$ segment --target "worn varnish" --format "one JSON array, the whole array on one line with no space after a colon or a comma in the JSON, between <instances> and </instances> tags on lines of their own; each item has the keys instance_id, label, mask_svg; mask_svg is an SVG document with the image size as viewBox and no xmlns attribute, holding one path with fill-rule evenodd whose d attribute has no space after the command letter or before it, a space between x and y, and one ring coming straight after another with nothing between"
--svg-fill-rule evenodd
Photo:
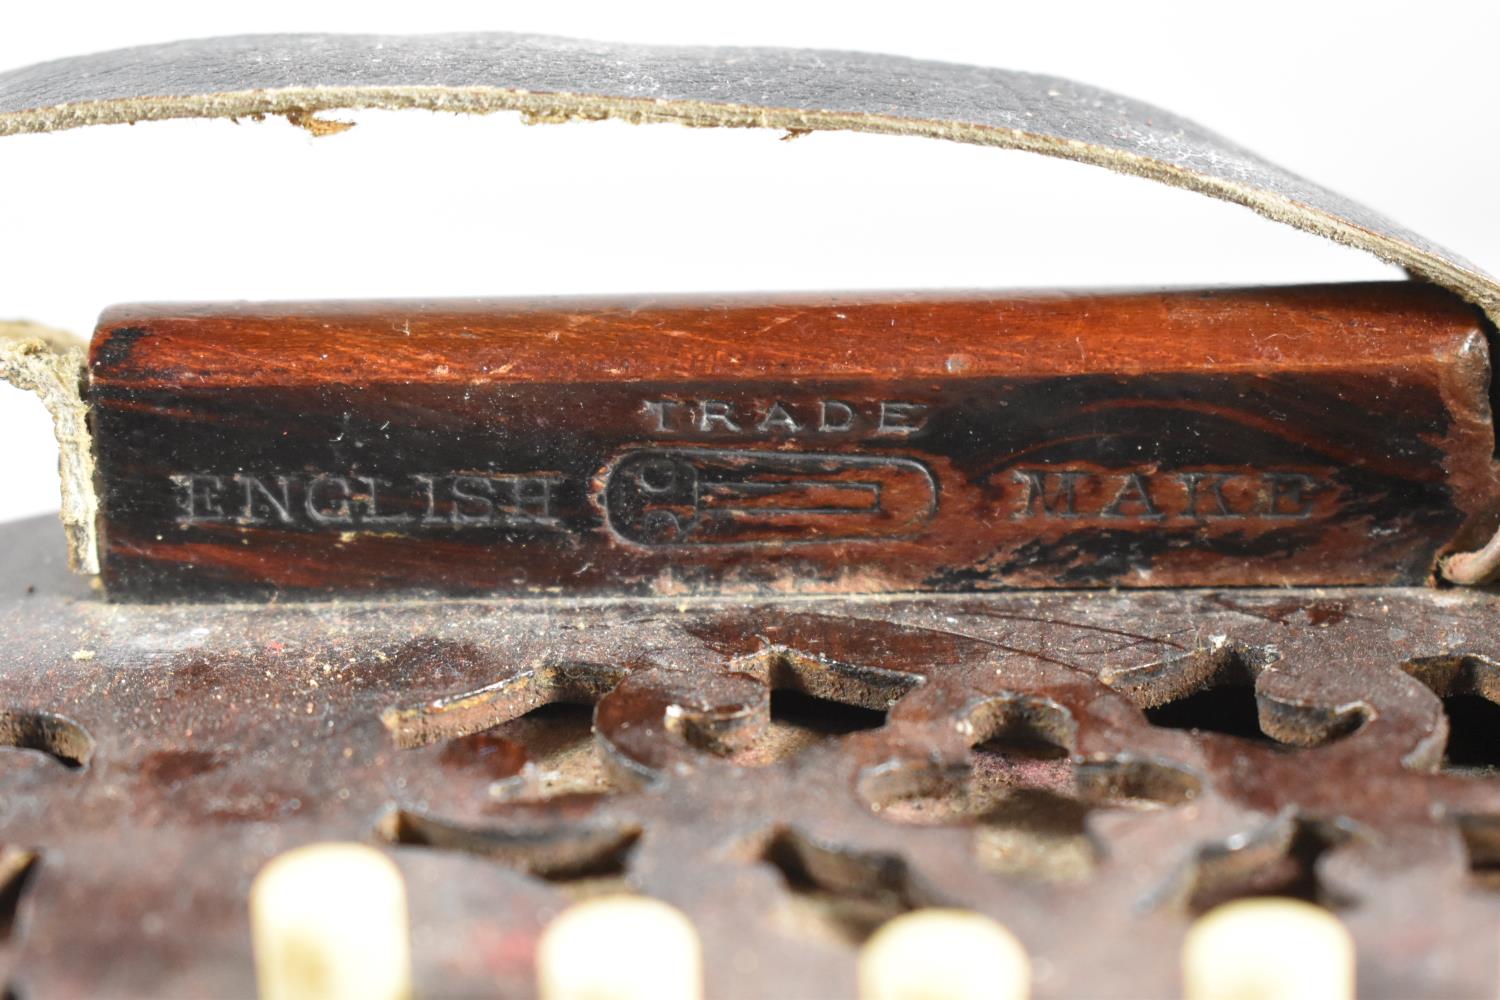
<instances>
[{"instance_id":1,"label":"worn varnish","mask_svg":"<svg viewBox=\"0 0 1500 1000\"><path fill-rule=\"evenodd\" d=\"M477 301L115 307L103 316L92 346L88 385L99 468L105 585L115 597L257 598L390 592L537 593L861 592L1046 587L1424 583L1442 552L1476 542L1497 523L1487 344L1477 313L1434 287L1404 283L1129 294L865 295L841 298Z\"/></svg>"}]
</instances>

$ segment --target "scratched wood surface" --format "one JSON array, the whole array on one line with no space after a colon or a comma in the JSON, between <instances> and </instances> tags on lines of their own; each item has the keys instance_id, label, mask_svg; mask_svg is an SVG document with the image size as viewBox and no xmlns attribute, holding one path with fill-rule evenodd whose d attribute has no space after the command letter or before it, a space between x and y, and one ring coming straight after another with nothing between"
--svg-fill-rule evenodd
<instances>
[{"instance_id":1,"label":"scratched wood surface","mask_svg":"<svg viewBox=\"0 0 1500 1000\"><path fill-rule=\"evenodd\" d=\"M928 591L1037 587L1426 583L1443 551L1478 541L1497 524L1487 347L1477 312L1436 288L1406 283L1166 293L894 295L807 298L118 307L103 316L91 350L88 388L101 484L104 582L121 598L258 598L380 593L653 594Z\"/></svg>"}]
</instances>

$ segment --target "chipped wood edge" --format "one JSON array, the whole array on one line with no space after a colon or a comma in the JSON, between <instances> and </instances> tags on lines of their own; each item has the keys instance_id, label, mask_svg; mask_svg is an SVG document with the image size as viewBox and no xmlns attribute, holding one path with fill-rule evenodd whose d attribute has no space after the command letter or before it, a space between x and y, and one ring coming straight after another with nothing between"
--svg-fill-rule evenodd
<instances>
[{"instance_id":1,"label":"chipped wood edge","mask_svg":"<svg viewBox=\"0 0 1500 1000\"><path fill-rule=\"evenodd\" d=\"M1085 163L1179 187L1246 207L1269 219L1365 251L1464 297L1500 325L1500 283L1415 245L1371 231L1330 212L1261 188L1206 175L1155 159L1091 143L1022 130L943 119L912 118L856 112L817 111L692 100L649 99L478 86L357 86L349 87L305 87L87 101L0 115L0 136L57 131L93 125L194 118L234 118L278 115L319 135L342 131L346 124L315 119L318 112L363 109L395 110L416 109L462 113L520 112L530 124L612 119L634 124L672 123L693 127L767 128L798 135L819 130L914 136L1030 152ZM61 371L76 362L58 360L51 365L9 363L1 373L14 383L39 392L54 415L62 455L64 520L70 541L70 563L83 572L97 572L92 459L76 386ZM1440 569L1453 583L1482 583L1500 574L1500 536L1481 551L1445 558Z\"/></svg>"}]
</instances>

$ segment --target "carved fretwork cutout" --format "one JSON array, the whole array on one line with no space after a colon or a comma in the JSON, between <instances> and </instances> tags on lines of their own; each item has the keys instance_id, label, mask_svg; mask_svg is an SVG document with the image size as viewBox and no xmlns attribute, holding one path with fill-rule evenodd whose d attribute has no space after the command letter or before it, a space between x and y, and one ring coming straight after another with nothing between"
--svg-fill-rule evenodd
<instances>
[{"instance_id":1,"label":"carved fretwork cutout","mask_svg":"<svg viewBox=\"0 0 1500 1000\"><path fill-rule=\"evenodd\" d=\"M843 944L860 944L886 921L915 907L906 862L893 855L846 852L811 841L792 831L783 830L775 833L768 841L761 858L781 875L790 897L786 911L779 915L790 931Z\"/></svg>"},{"instance_id":2,"label":"carved fretwork cutout","mask_svg":"<svg viewBox=\"0 0 1500 1000\"><path fill-rule=\"evenodd\" d=\"M976 831L975 850L978 861L983 868L996 874L1034 878L1050 881L1075 881L1088 877L1098 861L1097 849L1086 833L1084 821L1091 808L1075 799L1022 789L1008 798L1003 805L983 817Z\"/></svg>"},{"instance_id":3,"label":"carved fretwork cutout","mask_svg":"<svg viewBox=\"0 0 1500 1000\"><path fill-rule=\"evenodd\" d=\"M1500 663L1486 656L1461 653L1411 659L1402 665L1407 673L1428 686L1441 699L1448 726L1448 736L1442 763L1443 769L1473 776L1491 777L1500 775Z\"/></svg>"},{"instance_id":4,"label":"carved fretwork cutout","mask_svg":"<svg viewBox=\"0 0 1500 1000\"><path fill-rule=\"evenodd\" d=\"M1265 669L1281 659L1275 647L1246 645L1221 636L1183 655L1138 666L1100 671L1100 680L1140 705L1150 723L1158 727L1233 737L1276 750L1318 746L1348 737L1370 720L1370 707L1360 701L1326 706L1282 701L1264 692L1260 682Z\"/></svg>"},{"instance_id":5,"label":"carved fretwork cutout","mask_svg":"<svg viewBox=\"0 0 1500 1000\"><path fill-rule=\"evenodd\" d=\"M34 852L6 845L0 848L0 945L6 944L14 937L21 904L27 889L38 868L39 858ZM6 984L0 994L0 1000L20 1000L20 994L15 984Z\"/></svg>"},{"instance_id":6,"label":"carved fretwork cutout","mask_svg":"<svg viewBox=\"0 0 1500 1000\"><path fill-rule=\"evenodd\" d=\"M1258 717L1259 709L1253 688L1241 683L1206 688L1184 697L1144 711L1148 720L1158 727L1201 732L1212 732L1257 742L1270 747L1281 746L1262 731Z\"/></svg>"},{"instance_id":7,"label":"carved fretwork cutout","mask_svg":"<svg viewBox=\"0 0 1500 1000\"><path fill-rule=\"evenodd\" d=\"M79 769L86 766L94 751L94 739L82 726L68 718L45 712L21 709L0 709L0 746L40 752L47 755L70 769Z\"/></svg>"},{"instance_id":8,"label":"carved fretwork cutout","mask_svg":"<svg viewBox=\"0 0 1500 1000\"><path fill-rule=\"evenodd\" d=\"M754 767L780 763L829 741L884 725L889 706L920 682L917 675L807 654L770 644L734 660L733 670L708 671L577 663L546 664L512 674L490 684L386 709L380 718L398 745L412 752L405 767L419 766L424 753L445 775L448 792L458 780L493 801L518 804L542 802L559 795L631 791L657 780L664 770L697 766L715 757L738 766Z\"/></svg>"},{"instance_id":9,"label":"carved fretwork cutout","mask_svg":"<svg viewBox=\"0 0 1500 1000\"><path fill-rule=\"evenodd\" d=\"M735 667L761 679L772 692L784 700L784 710L796 711L798 694L843 707L838 710L843 717L859 724L850 728L874 728L874 716L849 715L844 709L864 709L881 716L903 696L921 684L923 679L915 673L888 669L857 661L846 662L836 658L782 645L770 644L758 651L734 660Z\"/></svg>"},{"instance_id":10,"label":"carved fretwork cutout","mask_svg":"<svg viewBox=\"0 0 1500 1000\"><path fill-rule=\"evenodd\" d=\"M774 689L770 695L770 720L763 733L750 747L729 757L730 762L743 766L762 766L788 760L826 741L858 732L879 728L887 721L885 712L788 689Z\"/></svg>"},{"instance_id":11,"label":"carved fretwork cutout","mask_svg":"<svg viewBox=\"0 0 1500 1000\"><path fill-rule=\"evenodd\" d=\"M1079 768L1071 754L1075 724L1070 714L1056 703L1037 698L1001 696L973 708L967 716L973 739L966 775L950 774L918 766L868 773L861 789L883 819L917 825L972 825L976 857L982 867L998 874L1054 881L1074 881L1090 875L1097 861L1097 849L1086 831L1085 818L1096 808L1152 808L1157 791L1172 803L1190 795L1167 783L1131 779L1125 766L1100 765L1098 770Z\"/></svg>"},{"instance_id":12,"label":"carved fretwork cutout","mask_svg":"<svg viewBox=\"0 0 1500 1000\"><path fill-rule=\"evenodd\" d=\"M0 848L0 942L8 941L13 935L21 901L37 867L38 857L34 852L6 845Z\"/></svg>"},{"instance_id":13,"label":"carved fretwork cutout","mask_svg":"<svg viewBox=\"0 0 1500 1000\"><path fill-rule=\"evenodd\" d=\"M1203 647L1160 662L1121 671L1103 671L1100 679L1139 703L1151 723L1159 727L1197 732L1210 732L1250 740L1269 746L1279 745L1262 731L1259 706L1253 685L1261 669L1277 658L1273 650L1247 646L1225 639L1217 639Z\"/></svg>"},{"instance_id":14,"label":"carved fretwork cutout","mask_svg":"<svg viewBox=\"0 0 1500 1000\"><path fill-rule=\"evenodd\" d=\"M1064 795L1073 791L1074 767L1067 749L1034 734L1016 735L984 740L970 750L969 773L963 777L933 775L922 785L913 786L911 794L899 794L899 787L891 786L892 794L876 801L886 818L904 822L933 824L986 815L1002 799L1019 790ZM879 787L868 782L865 788L875 791Z\"/></svg>"},{"instance_id":15,"label":"carved fretwork cutout","mask_svg":"<svg viewBox=\"0 0 1500 1000\"><path fill-rule=\"evenodd\" d=\"M599 827L564 820L520 832L466 827L407 810L394 809L382 817L376 828L377 837L393 845L461 851L484 857L581 895L625 889L630 856L642 832L638 827Z\"/></svg>"},{"instance_id":16,"label":"carved fretwork cutout","mask_svg":"<svg viewBox=\"0 0 1500 1000\"><path fill-rule=\"evenodd\" d=\"M413 748L486 731L522 717L549 704L562 703L594 704L626 677L625 669L610 665L583 663L556 663L508 674L495 682L418 702L391 705L380 714L382 723L398 747ZM424 665L434 663L442 666L453 644L426 644L412 658ZM453 646L453 655L460 656L470 652L466 645Z\"/></svg>"},{"instance_id":17,"label":"carved fretwork cutout","mask_svg":"<svg viewBox=\"0 0 1500 1000\"><path fill-rule=\"evenodd\" d=\"M503 739L523 749L526 760L513 775L490 785L491 798L504 801L541 800L561 795L612 792L613 784L601 760L592 730L593 706L567 702L557 702L541 706L519 718L486 731L482 736Z\"/></svg>"},{"instance_id":18,"label":"carved fretwork cutout","mask_svg":"<svg viewBox=\"0 0 1500 1000\"><path fill-rule=\"evenodd\" d=\"M1203 792L1202 783L1198 776L1186 767L1166 762L1127 757L1091 762L1078 766L1075 782L1083 797L1092 803L1111 802L1143 807L1180 805L1198 797Z\"/></svg>"},{"instance_id":19,"label":"carved fretwork cutout","mask_svg":"<svg viewBox=\"0 0 1500 1000\"><path fill-rule=\"evenodd\" d=\"M1472 880L1477 887L1493 892L1500 892L1500 815L1467 815L1458 817L1457 824L1465 845Z\"/></svg>"},{"instance_id":20,"label":"carved fretwork cutout","mask_svg":"<svg viewBox=\"0 0 1500 1000\"><path fill-rule=\"evenodd\" d=\"M771 724L806 729L811 729L830 736L846 735L853 732L877 728L885 723L886 712L815 696L796 690L778 689L771 692Z\"/></svg>"},{"instance_id":21,"label":"carved fretwork cutout","mask_svg":"<svg viewBox=\"0 0 1500 1000\"><path fill-rule=\"evenodd\" d=\"M1443 760L1445 769L1477 776L1491 777L1500 775L1500 705L1480 695L1456 695L1442 699L1449 726L1449 733Z\"/></svg>"},{"instance_id":22,"label":"carved fretwork cutout","mask_svg":"<svg viewBox=\"0 0 1500 1000\"><path fill-rule=\"evenodd\" d=\"M1318 877L1317 866L1322 857L1348 840L1350 834L1328 823L1294 820L1274 824L1256 834L1206 848L1201 852L1187 900L1188 909L1197 914L1234 900L1256 897L1291 897L1333 909L1349 906L1352 901L1330 890Z\"/></svg>"}]
</instances>

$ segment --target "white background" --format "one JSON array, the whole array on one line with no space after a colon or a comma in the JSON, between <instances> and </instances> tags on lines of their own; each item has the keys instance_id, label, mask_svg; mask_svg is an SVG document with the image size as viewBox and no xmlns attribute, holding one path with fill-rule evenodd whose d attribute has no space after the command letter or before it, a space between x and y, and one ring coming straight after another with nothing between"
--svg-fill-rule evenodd
<instances>
[{"instance_id":1,"label":"white background","mask_svg":"<svg viewBox=\"0 0 1500 1000\"><path fill-rule=\"evenodd\" d=\"M351 132L318 140L282 121L154 123L4 139L0 161L0 317L34 319L87 334L100 308L117 301L678 291L1287 282L1400 276L1371 258L1268 223L1242 209L1088 167L1016 153L911 139L820 133L785 143L774 133L595 123L527 128L511 114L469 119L410 112L356 114ZM1026 3L632 3L231 2L8 4L0 33L0 70L81 52L202 35L280 31L404 32L510 30L639 42L848 48L1061 74L1170 107L1500 272L1500 74L1494 69L1500 2L1462 3ZM0 520L56 508L55 452L41 407L18 391L0 386Z\"/></svg>"}]
</instances>

